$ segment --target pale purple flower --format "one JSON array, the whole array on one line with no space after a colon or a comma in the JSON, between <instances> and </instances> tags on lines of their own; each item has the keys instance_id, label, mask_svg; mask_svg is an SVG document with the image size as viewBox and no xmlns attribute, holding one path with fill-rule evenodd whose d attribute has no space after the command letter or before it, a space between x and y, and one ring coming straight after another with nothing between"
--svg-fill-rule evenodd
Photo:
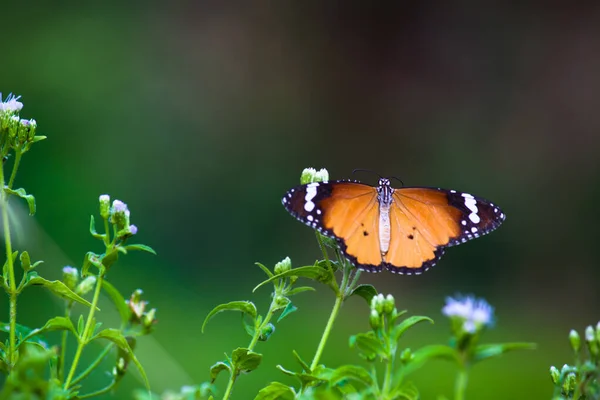
<instances>
[{"instance_id":1,"label":"pale purple flower","mask_svg":"<svg viewBox=\"0 0 600 400\"><path fill-rule=\"evenodd\" d=\"M110 201L110 196L108 194L104 194L99 196L99 201L102 203L109 203Z\"/></svg>"},{"instance_id":2,"label":"pale purple flower","mask_svg":"<svg viewBox=\"0 0 600 400\"><path fill-rule=\"evenodd\" d=\"M65 266L63 269L63 273L65 274L74 275L78 275L78 269L71 266Z\"/></svg>"},{"instance_id":3,"label":"pale purple flower","mask_svg":"<svg viewBox=\"0 0 600 400\"><path fill-rule=\"evenodd\" d=\"M125 213L128 211L127 206L125 203L119 200L114 200L113 203L112 208L113 206L113 212L121 212Z\"/></svg>"},{"instance_id":4,"label":"pale purple flower","mask_svg":"<svg viewBox=\"0 0 600 400\"><path fill-rule=\"evenodd\" d=\"M492 306L487 303L484 299L478 299L472 296L457 296L457 298L447 297L446 304L442 310L443 314L451 318L458 318L463 320L463 329L467 332L474 333L482 327L491 325L493 321L493 314L494 310Z\"/></svg>"},{"instance_id":5,"label":"pale purple flower","mask_svg":"<svg viewBox=\"0 0 600 400\"><path fill-rule=\"evenodd\" d=\"M130 233L133 235L137 234L138 230L137 226L135 225L130 225L129 228Z\"/></svg>"},{"instance_id":6,"label":"pale purple flower","mask_svg":"<svg viewBox=\"0 0 600 400\"><path fill-rule=\"evenodd\" d=\"M9 94L7 98L3 101L2 100L2 96L0 92L0 112L17 112L21 110L23 106L23 104L17 100L22 96L20 96L15 97L11 94Z\"/></svg>"}]
</instances>

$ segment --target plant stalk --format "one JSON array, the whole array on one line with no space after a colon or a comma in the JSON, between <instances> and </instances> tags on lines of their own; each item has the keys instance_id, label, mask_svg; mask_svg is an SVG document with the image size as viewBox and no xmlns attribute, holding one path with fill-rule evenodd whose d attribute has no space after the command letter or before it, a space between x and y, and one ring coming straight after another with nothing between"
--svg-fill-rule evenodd
<instances>
[{"instance_id":1,"label":"plant stalk","mask_svg":"<svg viewBox=\"0 0 600 400\"><path fill-rule=\"evenodd\" d=\"M465 395L468 379L468 373L466 367L461 367L455 381L455 395L454 400L465 400Z\"/></svg>"},{"instance_id":2,"label":"plant stalk","mask_svg":"<svg viewBox=\"0 0 600 400\"><path fill-rule=\"evenodd\" d=\"M0 206L2 209L3 229L5 240L5 245L7 260L9 284L10 303L9 310L9 323L10 327L9 332L9 368L13 368L17 360L16 345L16 329L17 307L17 295L18 295L15 277L13 257L8 210L8 196L5 187L4 165L0 162L0 182L2 189ZM13 167L13 173L17 169Z\"/></svg>"},{"instance_id":3,"label":"plant stalk","mask_svg":"<svg viewBox=\"0 0 600 400\"><path fill-rule=\"evenodd\" d=\"M63 389L68 389L70 385L74 375L83 349L88 342L88 338L90 335L90 329L93 329L92 325L94 318L95 311L98 302L104 276L104 271L100 271L96 284L96 286L92 303L87 319L85 327L81 337L78 338L78 346L67 378Z\"/></svg>"}]
</instances>

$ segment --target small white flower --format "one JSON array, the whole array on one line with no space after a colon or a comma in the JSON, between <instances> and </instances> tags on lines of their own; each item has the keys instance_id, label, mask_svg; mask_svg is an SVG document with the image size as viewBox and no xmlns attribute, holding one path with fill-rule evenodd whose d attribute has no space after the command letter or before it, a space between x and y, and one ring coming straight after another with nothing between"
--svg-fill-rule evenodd
<instances>
[{"instance_id":1,"label":"small white flower","mask_svg":"<svg viewBox=\"0 0 600 400\"><path fill-rule=\"evenodd\" d=\"M15 97L11 94L9 94L7 98L3 101L2 102L2 97L0 92L0 112L17 112L21 110L23 106L23 104L17 100L22 96L20 96Z\"/></svg>"},{"instance_id":2,"label":"small white flower","mask_svg":"<svg viewBox=\"0 0 600 400\"><path fill-rule=\"evenodd\" d=\"M491 325L493 321L493 307L487 303L484 299L477 299L471 296L467 296L465 297L459 297L455 298L449 297L446 300L446 304L442 310L443 314L451 318L458 318L463 320L463 330L472 334L482 327Z\"/></svg>"},{"instance_id":3,"label":"small white flower","mask_svg":"<svg viewBox=\"0 0 600 400\"><path fill-rule=\"evenodd\" d=\"M65 274L74 275L78 275L78 269L71 266L65 266L63 269L63 273Z\"/></svg>"},{"instance_id":4,"label":"small white flower","mask_svg":"<svg viewBox=\"0 0 600 400\"><path fill-rule=\"evenodd\" d=\"M315 181L326 182L329 180L329 175L328 171L324 168L323 168L314 174L315 176Z\"/></svg>"},{"instance_id":5,"label":"small white flower","mask_svg":"<svg viewBox=\"0 0 600 400\"><path fill-rule=\"evenodd\" d=\"M107 203L110 202L110 196L108 194L104 194L99 196L99 201L103 203Z\"/></svg>"},{"instance_id":6,"label":"small white flower","mask_svg":"<svg viewBox=\"0 0 600 400\"><path fill-rule=\"evenodd\" d=\"M585 338L587 342L590 342L594 340L595 338L594 329L591 325L587 327L585 331Z\"/></svg>"},{"instance_id":7,"label":"small white flower","mask_svg":"<svg viewBox=\"0 0 600 400\"><path fill-rule=\"evenodd\" d=\"M138 230L137 226L135 225L130 225L129 228L130 233L133 235L137 234Z\"/></svg>"}]
</instances>

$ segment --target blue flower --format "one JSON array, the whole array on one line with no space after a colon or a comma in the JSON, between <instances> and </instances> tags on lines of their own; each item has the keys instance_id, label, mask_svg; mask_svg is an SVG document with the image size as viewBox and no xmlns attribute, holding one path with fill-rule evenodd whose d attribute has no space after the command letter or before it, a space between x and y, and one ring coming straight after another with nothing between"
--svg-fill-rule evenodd
<instances>
[{"instance_id":1,"label":"blue flower","mask_svg":"<svg viewBox=\"0 0 600 400\"><path fill-rule=\"evenodd\" d=\"M462 321L462 329L472 335L482 328L493 324L493 316L494 308L483 299L478 299L473 296L458 296L455 298L447 297L446 304L442 310L443 314L451 318L455 318Z\"/></svg>"}]
</instances>

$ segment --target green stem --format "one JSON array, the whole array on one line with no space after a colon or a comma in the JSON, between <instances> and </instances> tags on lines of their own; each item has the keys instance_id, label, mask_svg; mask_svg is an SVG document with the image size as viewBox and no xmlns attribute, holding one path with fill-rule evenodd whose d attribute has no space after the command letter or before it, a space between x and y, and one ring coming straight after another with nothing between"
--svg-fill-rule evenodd
<instances>
[{"instance_id":1,"label":"green stem","mask_svg":"<svg viewBox=\"0 0 600 400\"><path fill-rule=\"evenodd\" d=\"M94 392L82 395L78 395L77 399L83 399L95 397L108 392L115 386L117 380L113 380L109 385L104 388Z\"/></svg>"},{"instance_id":2,"label":"green stem","mask_svg":"<svg viewBox=\"0 0 600 400\"><path fill-rule=\"evenodd\" d=\"M10 317L9 346L9 368L12 368L15 364L17 359L16 346L16 328L17 306L17 298L18 292L16 287L12 247L10 231L10 226L8 212L8 196L5 190L5 181L3 163L0 163L0 182L2 190L1 197L1 202L0 206L2 210L3 227L7 260L10 296L10 303L9 307L10 313L9 319Z\"/></svg>"},{"instance_id":3,"label":"green stem","mask_svg":"<svg viewBox=\"0 0 600 400\"><path fill-rule=\"evenodd\" d=\"M105 230L104 241L106 247L108 248L110 245L110 233L109 220L110 219L106 218L104 220L104 226Z\"/></svg>"},{"instance_id":4,"label":"green stem","mask_svg":"<svg viewBox=\"0 0 600 400\"><path fill-rule=\"evenodd\" d=\"M66 354L67 338L68 334L67 330L62 333L61 348L61 353L58 362L57 370L58 372L58 378L60 382L63 382L64 376L64 365ZM66 306L65 317L69 319L72 305L72 301L65 302Z\"/></svg>"},{"instance_id":5,"label":"green stem","mask_svg":"<svg viewBox=\"0 0 600 400\"><path fill-rule=\"evenodd\" d=\"M317 350L313 359L310 368L312 372L317 366L324 350L325 345L331 332L334 323L343 302L343 297L341 294L337 296L328 321L319 344Z\"/></svg>"},{"instance_id":6,"label":"green stem","mask_svg":"<svg viewBox=\"0 0 600 400\"><path fill-rule=\"evenodd\" d=\"M109 343L98 356L94 362L88 366L88 368L72 380L71 384L74 385L86 378L104 359L109 353L113 346L113 343Z\"/></svg>"},{"instance_id":7,"label":"green stem","mask_svg":"<svg viewBox=\"0 0 600 400\"><path fill-rule=\"evenodd\" d=\"M278 296L277 291L274 296L268 311L264 319L261 323L260 326L256 327L252 340L248 346L248 350L252 352L260 337L262 331L269 323L271 319L277 308L276 300ZM231 372L230 378L223 397L223 400L227 400L231 395L233 388L234 383L239 375L239 371L234 367L234 368Z\"/></svg>"},{"instance_id":8,"label":"green stem","mask_svg":"<svg viewBox=\"0 0 600 400\"><path fill-rule=\"evenodd\" d=\"M86 324L84 330L82 334L78 339L78 345L71 368L64 386L64 390L69 388L74 375L83 349L88 343L88 339L90 335L90 329L93 329L92 325L93 323L95 310L97 307L97 305L104 275L104 271L100 271L98 277L91 307L88 315Z\"/></svg>"},{"instance_id":9,"label":"green stem","mask_svg":"<svg viewBox=\"0 0 600 400\"><path fill-rule=\"evenodd\" d=\"M8 185L8 188L12 188L14 181L15 180L17 171L19 167L22 156L23 153L18 149L19 150L15 150L16 155L14 164L12 170Z\"/></svg>"},{"instance_id":10,"label":"green stem","mask_svg":"<svg viewBox=\"0 0 600 400\"><path fill-rule=\"evenodd\" d=\"M468 373L466 367L460 367L459 372L456 378L455 385L455 395L454 400L465 400L465 395L468 379Z\"/></svg>"},{"instance_id":11,"label":"green stem","mask_svg":"<svg viewBox=\"0 0 600 400\"><path fill-rule=\"evenodd\" d=\"M327 252L326 248L323 242L321 234L319 232L315 231L316 238L319 246L321 250L325 261L329 269L333 274L333 270L334 271L329 258ZM333 282L337 290L337 282L334 280Z\"/></svg>"}]
</instances>

